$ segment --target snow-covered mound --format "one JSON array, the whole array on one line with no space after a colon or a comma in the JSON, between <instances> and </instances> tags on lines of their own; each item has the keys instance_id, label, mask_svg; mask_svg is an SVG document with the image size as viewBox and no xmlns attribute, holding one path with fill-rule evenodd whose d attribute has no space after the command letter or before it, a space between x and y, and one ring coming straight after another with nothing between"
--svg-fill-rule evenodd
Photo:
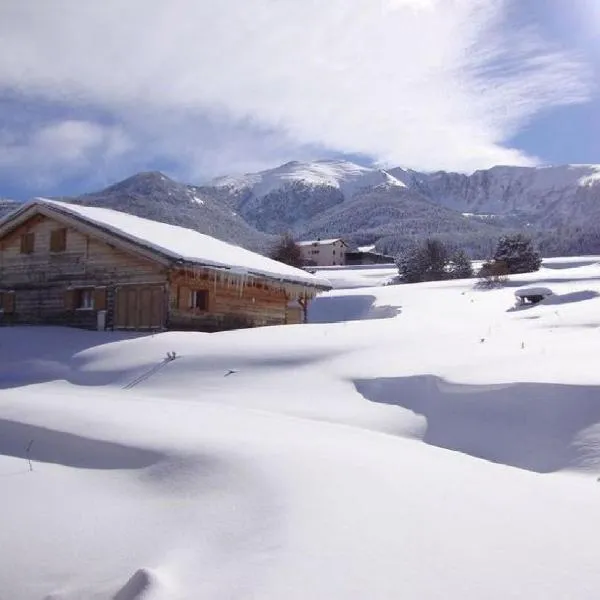
<instances>
[{"instance_id":1,"label":"snow-covered mound","mask_svg":"<svg viewBox=\"0 0 600 600\"><path fill-rule=\"evenodd\" d=\"M538 273L512 277L503 289L479 290L471 280L339 290L325 293L313 307L311 324L206 334L174 332L150 335L51 328L0 328L0 501L1 527L0 596L14 600L49 599L185 600L334 598L344 600L415 598L426 600L532 600L595 600L600 583L597 561L600 545L593 526L600 521L597 478L600 471L600 375L595 365L600 351L600 267L593 258L551 262ZM525 286L551 287L555 296L530 307L514 308L514 291ZM177 358L164 364L165 353L175 351Z\"/></svg>"}]
</instances>

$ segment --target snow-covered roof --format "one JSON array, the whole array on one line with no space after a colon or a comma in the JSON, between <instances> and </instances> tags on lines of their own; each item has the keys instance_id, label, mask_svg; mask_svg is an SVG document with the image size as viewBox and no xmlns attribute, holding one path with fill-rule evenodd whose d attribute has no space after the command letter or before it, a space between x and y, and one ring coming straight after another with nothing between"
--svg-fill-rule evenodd
<instances>
[{"instance_id":1,"label":"snow-covered roof","mask_svg":"<svg viewBox=\"0 0 600 600\"><path fill-rule=\"evenodd\" d=\"M323 245L330 245L334 243L339 241L343 242L342 238L334 238L330 239L310 240L305 240L297 242L297 246L302 246Z\"/></svg>"},{"instance_id":2,"label":"snow-covered roof","mask_svg":"<svg viewBox=\"0 0 600 600\"><path fill-rule=\"evenodd\" d=\"M310 286L330 288L331 284L326 280L315 276L302 270L279 262L237 246L230 244L194 230L147 219L111 209L91 207L39 198L23 208L41 205L98 226L143 247L160 253L172 260L225 269L235 273L264 276L273 279Z\"/></svg>"}]
</instances>

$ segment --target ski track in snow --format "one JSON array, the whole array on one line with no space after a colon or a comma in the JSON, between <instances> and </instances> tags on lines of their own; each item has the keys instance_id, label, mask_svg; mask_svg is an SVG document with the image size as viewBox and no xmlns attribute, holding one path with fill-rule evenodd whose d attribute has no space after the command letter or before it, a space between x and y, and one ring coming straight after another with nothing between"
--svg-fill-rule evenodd
<instances>
[{"instance_id":1,"label":"ski track in snow","mask_svg":"<svg viewBox=\"0 0 600 600\"><path fill-rule=\"evenodd\" d=\"M154 335L89 332L57 328L0 328L0 549L0 600L38 600L339 599L595 599L600 582L599 556L600 490L600 375L595 367L600 345L600 265L597 257L547 260L539 273L513 277L504 288L481 291L470 280L402 286L358 287L390 276L382 267L334 273L330 279L345 282L313 303L309 325L264 328L213 334L170 332ZM530 285L550 287L555 295L536 307L514 310L514 290ZM164 360L174 350L177 360Z\"/></svg>"}]
</instances>

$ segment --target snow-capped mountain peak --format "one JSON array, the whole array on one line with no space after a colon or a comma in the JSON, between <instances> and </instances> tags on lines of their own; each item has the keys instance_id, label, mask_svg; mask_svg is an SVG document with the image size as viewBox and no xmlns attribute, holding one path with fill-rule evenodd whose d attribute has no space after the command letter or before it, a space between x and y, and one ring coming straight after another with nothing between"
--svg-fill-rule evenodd
<instances>
[{"instance_id":1,"label":"snow-capped mountain peak","mask_svg":"<svg viewBox=\"0 0 600 600\"><path fill-rule=\"evenodd\" d=\"M340 190L346 198L350 198L359 190L378 186L383 184L389 186L406 187L403 182L386 171L379 169L367 167L343 160L327 159L310 162L292 161L278 167L256 173L252 173L239 176L226 176L215 179L209 185L236 191L248 190L256 197L264 197L274 191L296 184L300 184L310 188L328 187Z\"/></svg>"},{"instance_id":2,"label":"snow-capped mountain peak","mask_svg":"<svg viewBox=\"0 0 600 600\"><path fill-rule=\"evenodd\" d=\"M432 173L418 173L399 168L390 170L392 175L406 182L410 188L424 195L434 202L463 213L525 216L525 222L555 226L564 223L575 224L588 222L593 213L597 212L600 177L600 165L572 165L528 167L510 166L496 166L489 169L475 171L470 175L440 171Z\"/></svg>"}]
</instances>

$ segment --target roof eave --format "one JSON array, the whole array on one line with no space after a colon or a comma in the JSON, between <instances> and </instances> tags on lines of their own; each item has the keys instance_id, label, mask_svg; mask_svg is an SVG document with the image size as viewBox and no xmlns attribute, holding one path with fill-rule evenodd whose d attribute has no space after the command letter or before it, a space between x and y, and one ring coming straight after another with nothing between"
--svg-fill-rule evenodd
<instances>
[{"instance_id":1,"label":"roof eave","mask_svg":"<svg viewBox=\"0 0 600 600\"><path fill-rule=\"evenodd\" d=\"M332 287L319 282L312 283L305 280L296 280L284 277L279 277L256 271L249 270L242 273L235 271L235 267L229 267L225 265L217 265L200 262L188 261L183 259L173 261L174 265L194 268L200 267L216 271L220 271L231 272L232 274L240 276L245 275L257 278L269 280L291 285L298 285L310 288L313 288L325 291L332 289Z\"/></svg>"}]
</instances>

